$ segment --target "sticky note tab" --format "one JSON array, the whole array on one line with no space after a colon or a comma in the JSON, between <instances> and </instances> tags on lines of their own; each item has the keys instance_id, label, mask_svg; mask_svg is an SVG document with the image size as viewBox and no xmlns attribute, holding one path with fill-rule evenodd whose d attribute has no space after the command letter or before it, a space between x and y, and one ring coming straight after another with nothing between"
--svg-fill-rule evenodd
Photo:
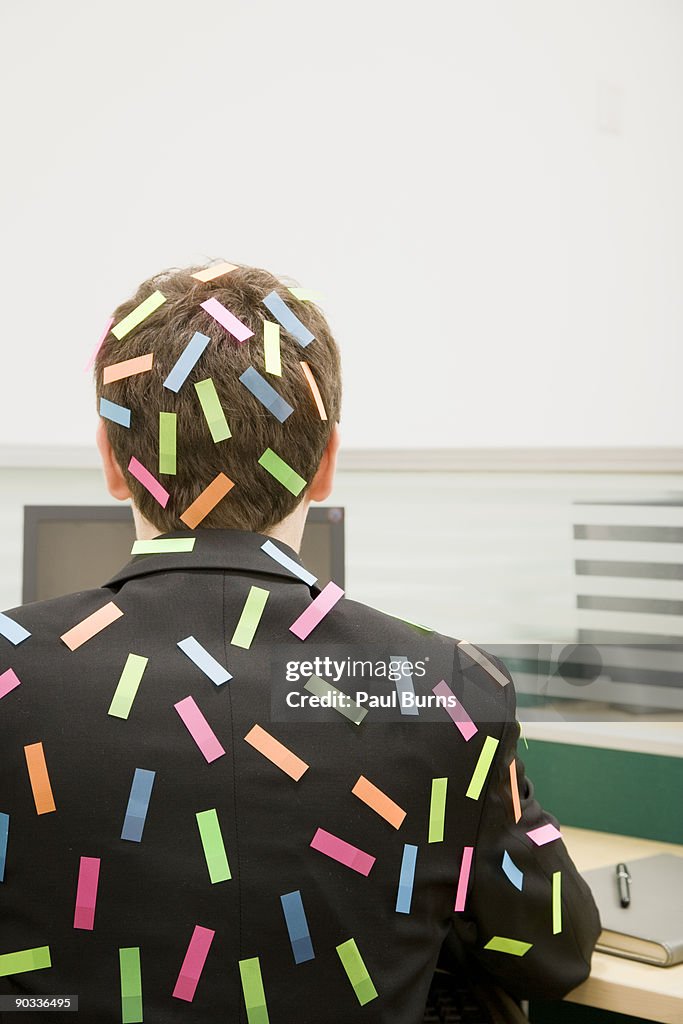
<instances>
[{"instance_id":1,"label":"sticky note tab","mask_svg":"<svg viewBox=\"0 0 683 1024\"><path fill-rule=\"evenodd\" d=\"M194 998L197 987L216 931L201 926L196 924L191 938L172 994L176 998L191 1002Z\"/></svg>"},{"instance_id":2,"label":"sticky note tab","mask_svg":"<svg viewBox=\"0 0 683 1024\"><path fill-rule=\"evenodd\" d=\"M23 747L37 814L42 814L52 812L56 810L42 742L37 742Z\"/></svg>"},{"instance_id":3,"label":"sticky note tab","mask_svg":"<svg viewBox=\"0 0 683 1024\"><path fill-rule=\"evenodd\" d=\"M131 410L125 407L104 398L100 398L99 407L99 412L100 416L118 424L129 429L131 421Z\"/></svg>"},{"instance_id":4,"label":"sticky note tab","mask_svg":"<svg viewBox=\"0 0 683 1024\"><path fill-rule=\"evenodd\" d=\"M448 778L433 778L432 780L429 819L428 838L428 843L438 842L442 842L444 837L445 818L446 798L447 794Z\"/></svg>"},{"instance_id":5,"label":"sticky note tab","mask_svg":"<svg viewBox=\"0 0 683 1024\"><path fill-rule=\"evenodd\" d=\"M291 632L302 640L306 639L344 595L344 590L331 580L318 595L298 617L289 628Z\"/></svg>"},{"instance_id":6,"label":"sticky note tab","mask_svg":"<svg viewBox=\"0 0 683 1024\"><path fill-rule=\"evenodd\" d=\"M181 521L191 529L196 528L209 514L223 498L227 495L234 485L234 482L221 472L214 479L200 494L195 500L180 516Z\"/></svg>"},{"instance_id":7,"label":"sticky note tab","mask_svg":"<svg viewBox=\"0 0 683 1024\"><path fill-rule=\"evenodd\" d=\"M209 336L197 331L193 335L164 381L163 386L167 389L177 393L199 360L210 341Z\"/></svg>"},{"instance_id":8,"label":"sticky note tab","mask_svg":"<svg viewBox=\"0 0 683 1024\"><path fill-rule=\"evenodd\" d=\"M317 383L311 370L309 364L305 361L301 361L300 364L303 374L307 382L320 417L321 421L327 421L328 418Z\"/></svg>"},{"instance_id":9,"label":"sticky note tab","mask_svg":"<svg viewBox=\"0 0 683 1024\"><path fill-rule=\"evenodd\" d=\"M100 857L81 856L79 870L73 928L93 931L96 906L100 867Z\"/></svg>"},{"instance_id":10,"label":"sticky note tab","mask_svg":"<svg viewBox=\"0 0 683 1024\"><path fill-rule=\"evenodd\" d=\"M9 668L0 675L0 699L5 696L15 688L20 685L20 680L12 668Z\"/></svg>"},{"instance_id":11,"label":"sticky note tab","mask_svg":"<svg viewBox=\"0 0 683 1024\"><path fill-rule=\"evenodd\" d=\"M210 282L239 268L237 266L225 261L222 261L190 275L195 279L201 282L206 283Z\"/></svg>"},{"instance_id":12,"label":"sticky note tab","mask_svg":"<svg viewBox=\"0 0 683 1024\"><path fill-rule=\"evenodd\" d=\"M457 643L458 648L468 655L469 658L478 664L497 682L502 686L506 686L509 680L489 659L472 644L464 640L462 640Z\"/></svg>"},{"instance_id":13,"label":"sticky note tab","mask_svg":"<svg viewBox=\"0 0 683 1024\"><path fill-rule=\"evenodd\" d=\"M517 775L516 764L514 757L509 766L511 790L511 795L512 799L514 819L515 823L519 821L522 815L520 801Z\"/></svg>"},{"instance_id":14,"label":"sticky note tab","mask_svg":"<svg viewBox=\"0 0 683 1024\"><path fill-rule=\"evenodd\" d=\"M371 979L354 939L352 938L337 946L336 949L344 969L357 997L359 1003L361 1007L379 996Z\"/></svg>"},{"instance_id":15,"label":"sticky note tab","mask_svg":"<svg viewBox=\"0 0 683 1024\"><path fill-rule=\"evenodd\" d=\"M478 729L462 705L446 682L443 680L434 687L432 692L438 697L444 698L443 708L457 727L464 739L468 741L477 733ZM449 707L449 701L452 703Z\"/></svg>"},{"instance_id":16,"label":"sticky note tab","mask_svg":"<svg viewBox=\"0 0 683 1024\"><path fill-rule=\"evenodd\" d=\"M531 943L499 936L494 936L484 947L484 949L507 953L513 955L522 956L532 947Z\"/></svg>"},{"instance_id":17,"label":"sticky note tab","mask_svg":"<svg viewBox=\"0 0 683 1024\"><path fill-rule=\"evenodd\" d=\"M258 462L265 470L294 495L298 496L301 491L306 485L306 481L297 473L278 455L271 448L267 448L259 459Z\"/></svg>"},{"instance_id":18,"label":"sticky note tab","mask_svg":"<svg viewBox=\"0 0 683 1024\"><path fill-rule=\"evenodd\" d=\"M177 418L176 413L159 411L159 474L176 475L176 440Z\"/></svg>"},{"instance_id":19,"label":"sticky note tab","mask_svg":"<svg viewBox=\"0 0 683 1024\"><path fill-rule=\"evenodd\" d=\"M152 369L154 357L153 353L149 353L144 355L113 364L110 364L103 368L103 383L104 385L148 371Z\"/></svg>"},{"instance_id":20,"label":"sticky note tab","mask_svg":"<svg viewBox=\"0 0 683 1024\"><path fill-rule=\"evenodd\" d=\"M89 371L94 365L97 356L114 322L114 318L112 316L107 322L104 329L97 342L90 356L83 369L83 373Z\"/></svg>"},{"instance_id":21,"label":"sticky note tab","mask_svg":"<svg viewBox=\"0 0 683 1024\"><path fill-rule=\"evenodd\" d=\"M121 834L121 839L136 842L141 842L156 772L136 767L133 779Z\"/></svg>"},{"instance_id":22,"label":"sticky note tab","mask_svg":"<svg viewBox=\"0 0 683 1024\"><path fill-rule=\"evenodd\" d=\"M174 705L176 710L196 744L209 764L226 753L192 696L189 696Z\"/></svg>"},{"instance_id":23,"label":"sticky note tab","mask_svg":"<svg viewBox=\"0 0 683 1024\"><path fill-rule=\"evenodd\" d=\"M229 439L232 435L212 378L208 378L195 383L194 387L198 396L202 409L205 418L214 443Z\"/></svg>"},{"instance_id":24,"label":"sticky note tab","mask_svg":"<svg viewBox=\"0 0 683 1024\"><path fill-rule=\"evenodd\" d=\"M522 892L523 884L524 874L514 863L507 851L504 851L502 863L502 870L515 888Z\"/></svg>"},{"instance_id":25,"label":"sticky note tab","mask_svg":"<svg viewBox=\"0 0 683 1024\"><path fill-rule=\"evenodd\" d=\"M539 847L548 843L562 838L561 832L560 832L551 822L527 832L528 837Z\"/></svg>"},{"instance_id":26,"label":"sticky note tab","mask_svg":"<svg viewBox=\"0 0 683 1024\"><path fill-rule=\"evenodd\" d=\"M108 714L126 720L128 719L138 689L148 662L148 658L138 655L129 653L108 710Z\"/></svg>"},{"instance_id":27,"label":"sticky note tab","mask_svg":"<svg viewBox=\"0 0 683 1024\"><path fill-rule=\"evenodd\" d=\"M134 543L130 553L133 555L145 555L175 553L189 552L193 551L195 543L195 537L189 537L187 538L157 538L149 540L139 540Z\"/></svg>"},{"instance_id":28,"label":"sticky note tab","mask_svg":"<svg viewBox=\"0 0 683 1024\"><path fill-rule=\"evenodd\" d=\"M109 602L63 634L60 638L70 650L74 651L91 639L123 615L123 613L114 602Z\"/></svg>"},{"instance_id":29,"label":"sticky note tab","mask_svg":"<svg viewBox=\"0 0 683 1024\"><path fill-rule=\"evenodd\" d=\"M253 332L216 299L212 297L199 305L218 323L239 342L243 342L253 336Z\"/></svg>"},{"instance_id":30,"label":"sticky note tab","mask_svg":"<svg viewBox=\"0 0 683 1024\"><path fill-rule=\"evenodd\" d=\"M315 338L311 332L294 314L274 289L262 301L271 314L299 343L303 347L307 347Z\"/></svg>"},{"instance_id":31,"label":"sticky note tab","mask_svg":"<svg viewBox=\"0 0 683 1024\"><path fill-rule=\"evenodd\" d=\"M265 379L254 367L250 366L240 375L239 380L264 407L282 423L293 413L294 409Z\"/></svg>"},{"instance_id":32,"label":"sticky note tab","mask_svg":"<svg viewBox=\"0 0 683 1024\"><path fill-rule=\"evenodd\" d=\"M559 934L562 930L562 911L561 882L562 874L560 870L553 872L552 879L552 928L553 934Z\"/></svg>"},{"instance_id":33,"label":"sticky note tab","mask_svg":"<svg viewBox=\"0 0 683 1024\"><path fill-rule=\"evenodd\" d=\"M4 954L0 954L0 977L5 977L34 970L42 969L51 967L50 946L42 946Z\"/></svg>"},{"instance_id":34,"label":"sticky note tab","mask_svg":"<svg viewBox=\"0 0 683 1024\"><path fill-rule=\"evenodd\" d=\"M10 819L8 814L4 812L0 812L0 882L4 882L7 850L8 845L9 825Z\"/></svg>"},{"instance_id":35,"label":"sticky note tab","mask_svg":"<svg viewBox=\"0 0 683 1024\"><path fill-rule=\"evenodd\" d=\"M215 884L232 878L219 821L216 808L212 808L201 812L196 812L196 817L205 858L211 883Z\"/></svg>"},{"instance_id":36,"label":"sticky note tab","mask_svg":"<svg viewBox=\"0 0 683 1024\"><path fill-rule=\"evenodd\" d=\"M120 947L119 952L120 986L121 992L121 1016L122 1024L142 1024L143 1020L142 983L141 978L140 947Z\"/></svg>"},{"instance_id":37,"label":"sticky note tab","mask_svg":"<svg viewBox=\"0 0 683 1024\"><path fill-rule=\"evenodd\" d=\"M112 328L112 332L119 341L166 302L166 297L158 290L156 290L136 307L131 312Z\"/></svg>"},{"instance_id":38,"label":"sticky note tab","mask_svg":"<svg viewBox=\"0 0 683 1024\"><path fill-rule=\"evenodd\" d=\"M465 795L472 799L478 799L480 795L485 782L499 742L497 738L490 736L486 736L467 790Z\"/></svg>"},{"instance_id":39,"label":"sticky note tab","mask_svg":"<svg viewBox=\"0 0 683 1024\"><path fill-rule=\"evenodd\" d=\"M271 321L265 320L263 324L264 354L264 363L266 372L278 376L282 376L281 359L280 325Z\"/></svg>"},{"instance_id":40,"label":"sticky note tab","mask_svg":"<svg viewBox=\"0 0 683 1024\"><path fill-rule=\"evenodd\" d=\"M300 890L281 895L280 898L295 963L299 964L315 958L312 942Z\"/></svg>"},{"instance_id":41,"label":"sticky note tab","mask_svg":"<svg viewBox=\"0 0 683 1024\"><path fill-rule=\"evenodd\" d=\"M160 483L135 457L131 457L128 466L128 470L156 500L164 509L167 504L170 496L169 493Z\"/></svg>"},{"instance_id":42,"label":"sticky note tab","mask_svg":"<svg viewBox=\"0 0 683 1024\"><path fill-rule=\"evenodd\" d=\"M308 768L310 766L288 748L256 723L244 738L250 745L295 781L299 781Z\"/></svg>"},{"instance_id":43,"label":"sticky note tab","mask_svg":"<svg viewBox=\"0 0 683 1024\"><path fill-rule=\"evenodd\" d=\"M240 617L231 639L231 644L245 649L249 649L263 613L270 591L255 586L251 586Z\"/></svg>"},{"instance_id":44,"label":"sticky note tab","mask_svg":"<svg viewBox=\"0 0 683 1024\"><path fill-rule=\"evenodd\" d=\"M405 818L406 812L381 790L368 780L365 776L360 775L351 792L395 828L399 829Z\"/></svg>"},{"instance_id":45,"label":"sticky note tab","mask_svg":"<svg viewBox=\"0 0 683 1024\"><path fill-rule=\"evenodd\" d=\"M319 827L311 841L310 847L366 877L368 876L377 858Z\"/></svg>"},{"instance_id":46,"label":"sticky note tab","mask_svg":"<svg viewBox=\"0 0 683 1024\"><path fill-rule=\"evenodd\" d=\"M196 666L216 685L220 685L230 680L232 676L192 635L182 640L177 645Z\"/></svg>"},{"instance_id":47,"label":"sticky note tab","mask_svg":"<svg viewBox=\"0 0 683 1024\"><path fill-rule=\"evenodd\" d=\"M465 909L468 885L471 869L473 850L473 846L465 846L463 850L463 854L458 881L454 911L459 913Z\"/></svg>"},{"instance_id":48,"label":"sticky note tab","mask_svg":"<svg viewBox=\"0 0 683 1024\"><path fill-rule=\"evenodd\" d=\"M261 550L295 576L303 581L310 586L317 582L317 578L304 567L285 553L276 545L272 541L268 540L261 546Z\"/></svg>"},{"instance_id":49,"label":"sticky note tab","mask_svg":"<svg viewBox=\"0 0 683 1024\"><path fill-rule=\"evenodd\" d=\"M368 709L360 707L351 697L320 677L312 675L304 685L304 689L318 696L329 698L331 707L355 724L360 725L368 713Z\"/></svg>"},{"instance_id":50,"label":"sticky note tab","mask_svg":"<svg viewBox=\"0 0 683 1024\"><path fill-rule=\"evenodd\" d=\"M306 301L317 302L322 300L322 295L309 289L298 287L291 287L287 289L298 301Z\"/></svg>"},{"instance_id":51,"label":"sticky note tab","mask_svg":"<svg viewBox=\"0 0 683 1024\"><path fill-rule=\"evenodd\" d=\"M405 668L409 660L406 656L390 656L390 662L394 663L397 671L398 678L396 679L395 686L401 715L412 716L419 716L419 710L416 705L415 700L415 692L412 677L412 671Z\"/></svg>"},{"instance_id":52,"label":"sticky note tab","mask_svg":"<svg viewBox=\"0 0 683 1024\"><path fill-rule=\"evenodd\" d=\"M410 844L404 844L395 910L398 913L410 914L418 847Z\"/></svg>"},{"instance_id":53,"label":"sticky note tab","mask_svg":"<svg viewBox=\"0 0 683 1024\"><path fill-rule=\"evenodd\" d=\"M259 957L255 957L238 961L248 1024L269 1024L269 1019L260 966Z\"/></svg>"},{"instance_id":54,"label":"sticky note tab","mask_svg":"<svg viewBox=\"0 0 683 1024\"><path fill-rule=\"evenodd\" d=\"M4 613L0 613L0 634L11 643L16 646L31 636L30 632Z\"/></svg>"}]
</instances>

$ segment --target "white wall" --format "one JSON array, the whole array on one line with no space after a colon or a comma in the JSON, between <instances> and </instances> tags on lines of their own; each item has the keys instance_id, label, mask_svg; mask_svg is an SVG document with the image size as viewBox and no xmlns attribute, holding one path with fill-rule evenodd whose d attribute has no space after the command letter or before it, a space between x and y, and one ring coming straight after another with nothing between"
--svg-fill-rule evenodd
<instances>
[{"instance_id":1,"label":"white wall","mask_svg":"<svg viewBox=\"0 0 683 1024\"><path fill-rule=\"evenodd\" d=\"M344 352L347 394L342 426L349 446L608 445L680 445L683 305L683 6L675 0L352 0L333 5L315 0L163 0L121 0L115 5L74 0L34 0L0 7L0 89L4 98L0 182L3 396L0 405L0 444L82 444L93 428L94 407L82 366L111 308L148 273L214 255L264 265L321 291Z\"/></svg>"}]
</instances>

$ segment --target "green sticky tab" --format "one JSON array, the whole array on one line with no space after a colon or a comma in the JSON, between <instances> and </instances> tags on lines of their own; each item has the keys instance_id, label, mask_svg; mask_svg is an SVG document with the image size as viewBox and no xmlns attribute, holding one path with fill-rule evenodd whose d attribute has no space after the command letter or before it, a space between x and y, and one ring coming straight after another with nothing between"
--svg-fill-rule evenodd
<instances>
[{"instance_id":1,"label":"green sticky tab","mask_svg":"<svg viewBox=\"0 0 683 1024\"><path fill-rule=\"evenodd\" d=\"M250 648L254 635L259 623L269 595L269 591L252 585L248 595L240 617L231 640L231 644L246 649Z\"/></svg>"},{"instance_id":2,"label":"green sticky tab","mask_svg":"<svg viewBox=\"0 0 683 1024\"><path fill-rule=\"evenodd\" d=\"M559 934L562 930L562 911L561 888L561 871L555 871L552 876L552 910L553 934Z\"/></svg>"},{"instance_id":3,"label":"green sticky tab","mask_svg":"<svg viewBox=\"0 0 683 1024\"><path fill-rule=\"evenodd\" d=\"M336 947L339 957L360 1004L363 1005L376 998L378 994L365 966L355 940L352 938Z\"/></svg>"},{"instance_id":4,"label":"green sticky tab","mask_svg":"<svg viewBox=\"0 0 683 1024\"><path fill-rule=\"evenodd\" d=\"M303 688L317 696L330 698L330 706L357 725L361 723L367 714L367 709L360 707L350 696L316 675L312 675Z\"/></svg>"},{"instance_id":5,"label":"green sticky tab","mask_svg":"<svg viewBox=\"0 0 683 1024\"><path fill-rule=\"evenodd\" d=\"M229 439L232 435L212 378L208 378L195 383L195 388L214 443Z\"/></svg>"},{"instance_id":6,"label":"green sticky tab","mask_svg":"<svg viewBox=\"0 0 683 1024\"><path fill-rule=\"evenodd\" d=\"M215 883L232 879L216 809L215 808L196 813L196 817L211 883Z\"/></svg>"},{"instance_id":7,"label":"green sticky tab","mask_svg":"<svg viewBox=\"0 0 683 1024\"><path fill-rule=\"evenodd\" d=\"M111 333L119 340L129 333L133 328L137 326L164 303L166 302L166 298L158 289L136 307L123 319L111 329Z\"/></svg>"},{"instance_id":8,"label":"green sticky tab","mask_svg":"<svg viewBox=\"0 0 683 1024\"><path fill-rule=\"evenodd\" d=\"M300 301L308 301L317 302L322 299L322 295L310 289L298 287L290 287L288 289L293 296Z\"/></svg>"},{"instance_id":9,"label":"green sticky tab","mask_svg":"<svg viewBox=\"0 0 683 1024\"><path fill-rule=\"evenodd\" d=\"M189 552L193 550L195 543L195 537L187 538L168 538L144 540L139 540L135 541L131 550L131 555L143 555L168 553Z\"/></svg>"},{"instance_id":10,"label":"green sticky tab","mask_svg":"<svg viewBox=\"0 0 683 1024\"><path fill-rule=\"evenodd\" d=\"M491 736L486 736L484 744L479 755L479 757L466 792L466 796L475 800L479 798L499 742L499 740Z\"/></svg>"},{"instance_id":11,"label":"green sticky tab","mask_svg":"<svg viewBox=\"0 0 683 1024\"><path fill-rule=\"evenodd\" d=\"M142 990L139 947L125 947L119 949L120 978L122 1013L122 1024L139 1024L143 1021Z\"/></svg>"},{"instance_id":12,"label":"green sticky tab","mask_svg":"<svg viewBox=\"0 0 683 1024\"><path fill-rule=\"evenodd\" d=\"M159 412L159 473L176 475L176 424L177 418L175 413L167 412Z\"/></svg>"},{"instance_id":13,"label":"green sticky tab","mask_svg":"<svg viewBox=\"0 0 683 1024\"><path fill-rule=\"evenodd\" d=\"M124 719L128 718L131 708L148 661L146 657L130 653L126 661L107 714Z\"/></svg>"},{"instance_id":14,"label":"green sticky tab","mask_svg":"<svg viewBox=\"0 0 683 1024\"><path fill-rule=\"evenodd\" d=\"M0 977L51 967L50 946L43 946L0 955Z\"/></svg>"},{"instance_id":15,"label":"green sticky tab","mask_svg":"<svg viewBox=\"0 0 683 1024\"><path fill-rule=\"evenodd\" d=\"M281 361L280 332L280 324L265 320L263 325L264 335L264 359L266 372L278 376L282 376Z\"/></svg>"},{"instance_id":16,"label":"green sticky tab","mask_svg":"<svg viewBox=\"0 0 683 1024\"><path fill-rule=\"evenodd\" d=\"M262 979L259 958L256 957L239 961L241 980L248 1020L248 1024L269 1024L269 1019Z\"/></svg>"},{"instance_id":17,"label":"green sticky tab","mask_svg":"<svg viewBox=\"0 0 683 1024\"><path fill-rule=\"evenodd\" d=\"M268 447L258 461L260 465L294 495L298 496L301 491L306 485L306 481L297 473L282 459L271 449Z\"/></svg>"},{"instance_id":18,"label":"green sticky tab","mask_svg":"<svg viewBox=\"0 0 683 1024\"><path fill-rule=\"evenodd\" d=\"M445 813L448 778L434 778L432 782L429 820L428 843L439 842L443 841L444 835Z\"/></svg>"},{"instance_id":19,"label":"green sticky tab","mask_svg":"<svg viewBox=\"0 0 683 1024\"><path fill-rule=\"evenodd\" d=\"M504 952L513 955L522 956L532 947L531 943L521 941L499 936L494 936L483 948L500 952Z\"/></svg>"}]
</instances>

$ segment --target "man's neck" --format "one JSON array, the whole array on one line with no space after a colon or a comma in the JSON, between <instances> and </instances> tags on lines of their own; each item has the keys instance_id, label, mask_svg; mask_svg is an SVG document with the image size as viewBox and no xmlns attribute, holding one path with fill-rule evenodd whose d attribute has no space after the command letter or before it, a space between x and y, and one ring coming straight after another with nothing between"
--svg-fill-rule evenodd
<instances>
[{"instance_id":1,"label":"man's neck","mask_svg":"<svg viewBox=\"0 0 683 1024\"><path fill-rule=\"evenodd\" d=\"M301 543L309 502L304 500L295 508L293 512L282 521L263 531L264 534L284 543L297 552L300 551ZM156 527L143 517L137 508L133 504L132 508L136 531L137 540L149 540L160 536L160 532Z\"/></svg>"}]
</instances>

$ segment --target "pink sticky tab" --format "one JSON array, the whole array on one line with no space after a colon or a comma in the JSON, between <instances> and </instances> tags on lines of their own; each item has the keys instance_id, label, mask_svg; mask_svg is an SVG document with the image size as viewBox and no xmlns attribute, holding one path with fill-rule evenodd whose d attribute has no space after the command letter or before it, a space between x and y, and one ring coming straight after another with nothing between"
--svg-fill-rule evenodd
<instances>
[{"instance_id":1,"label":"pink sticky tab","mask_svg":"<svg viewBox=\"0 0 683 1024\"><path fill-rule=\"evenodd\" d=\"M473 852L473 847L469 846L464 846L463 855L458 882L454 911L459 912L465 909L467 890L471 867Z\"/></svg>"},{"instance_id":2,"label":"pink sticky tab","mask_svg":"<svg viewBox=\"0 0 683 1024\"><path fill-rule=\"evenodd\" d=\"M541 846L558 839L562 838L561 833L553 824L549 823L545 825L527 832L528 837L537 845Z\"/></svg>"},{"instance_id":3,"label":"pink sticky tab","mask_svg":"<svg viewBox=\"0 0 683 1024\"><path fill-rule=\"evenodd\" d=\"M88 930L93 930L101 858L82 856L80 862L73 927Z\"/></svg>"},{"instance_id":4,"label":"pink sticky tab","mask_svg":"<svg viewBox=\"0 0 683 1024\"><path fill-rule=\"evenodd\" d=\"M253 332L215 298L211 298L199 304L204 310L238 341L243 342L253 336Z\"/></svg>"},{"instance_id":5,"label":"pink sticky tab","mask_svg":"<svg viewBox=\"0 0 683 1024\"><path fill-rule=\"evenodd\" d=\"M4 697L8 693L15 688L20 685L20 680L11 667L0 675L0 698Z\"/></svg>"},{"instance_id":6,"label":"pink sticky tab","mask_svg":"<svg viewBox=\"0 0 683 1024\"><path fill-rule=\"evenodd\" d=\"M196 925L189 943L172 995L176 998L191 1002L194 997L198 982L201 976L208 953L216 931Z\"/></svg>"},{"instance_id":7,"label":"pink sticky tab","mask_svg":"<svg viewBox=\"0 0 683 1024\"><path fill-rule=\"evenodd\" d=\"M329 582L320 593L290 627L290 631L302 640L306 639L313 630L329 612L344 594L344 590L333 582Z\"/></svg>"},{"instance_id":8,"label":"pink sticky tab","mask_svg":"<svg viewBox=\"0 0 683 1024\"><path fill-rule=\"evenodd\" d=\"M133 456L130 460L128 467L129 472L139 481L158 502L161 506L165 508L168 502L170 495L154 476Z\"/></svg>"},{"instance_id":9,"label":"pink sticky tab","mask_svg":"<svg viewBox=\"0 0 683 1024\"><path fill-rule=\"evenodd\" d=\"M434 687L432 692L439 697L444 698L443 708L447 713L459 730L465 740L468 741L477 733L478 729L454 694L450 687L443 680ZM451 706L447 702L450 698Z\"/></svg>"},{"instance_id":10,"label":"pink sticky tab","mask_svg":"<svg viewBox=\"0 0 683 1024\"><path fill-rule=\"evenodd\" d=\"M195 742L204 756L206 761L210 763L226 753L192 696L189 696L174 705L175 708Z\"/></svg>"},{"instance_id":11,"label":"pink sticky tab","mask_svg":"<svg viewBox=\"0 0 683 1024\"><path fill-rule=\"evenodd\" d=\"M114 318L112 316L107 323L102 334L97 343L87 363L85 364L83 372L86 372L91 369L100 350L114 322Z\"/></svg>"},{"instance_id":12,"label":"pink sticky tab","mask_svg":"<svg viewBox=\"0 0 683 1024\"><path fill-rule=\"evenodd\" d=\"M367 877L375 862L376 858L328 832L322 829L318 828L311 842L310 847Z\"/></svg>"}]
</instances>

